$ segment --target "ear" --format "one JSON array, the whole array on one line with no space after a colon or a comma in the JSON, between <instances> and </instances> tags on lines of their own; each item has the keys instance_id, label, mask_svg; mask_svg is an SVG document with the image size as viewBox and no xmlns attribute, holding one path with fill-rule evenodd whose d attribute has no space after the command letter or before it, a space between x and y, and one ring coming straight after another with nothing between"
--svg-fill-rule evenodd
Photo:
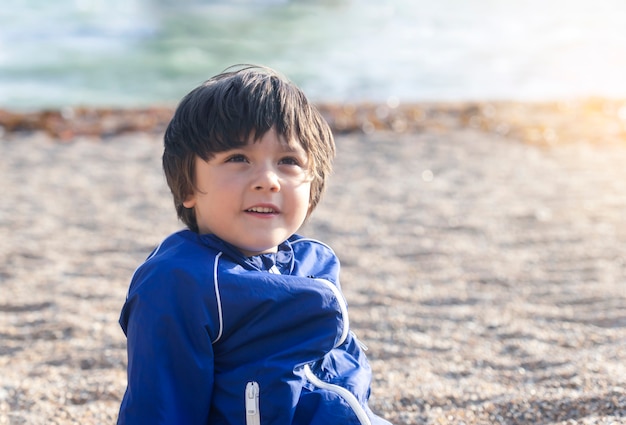
<instances>
[{"instance_id":1,"label":"ear","mask_svg":"<svg viewBox=\"0 0 626 425\"><path fill-rule=\"evenodd\" d=\"M195 207L196 203L196 198L195 194L191 194L187 196L187 197L183 202L183 206L188 209L191 209Z\"/></svg>"}]
</instances>

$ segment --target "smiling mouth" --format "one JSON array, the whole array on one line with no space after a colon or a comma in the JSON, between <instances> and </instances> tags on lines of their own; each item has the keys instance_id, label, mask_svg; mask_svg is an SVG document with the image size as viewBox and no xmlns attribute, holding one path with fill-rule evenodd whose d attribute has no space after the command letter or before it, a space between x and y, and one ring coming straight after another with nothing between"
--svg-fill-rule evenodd
<instances>
[{"instance_id":1,"label":"smiling mouth","mask_svg":"<svg viewBox=\"0 0 626 425\"><path fill-rule=\"evenodd\" d=\"M278 212L277 211L271 208L267 207L253 207L251 208L246 210L246 212L260 213L263 214L275 214Z\"/></svg>"}]
</instances>

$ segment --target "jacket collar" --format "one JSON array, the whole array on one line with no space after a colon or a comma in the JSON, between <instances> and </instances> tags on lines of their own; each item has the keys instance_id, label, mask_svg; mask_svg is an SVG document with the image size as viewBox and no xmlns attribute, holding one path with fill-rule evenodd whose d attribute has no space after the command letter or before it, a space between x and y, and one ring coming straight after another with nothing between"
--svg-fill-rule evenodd
<instances>
[{"instance_id":1,"label":"jacket collar","mask_svg":"<svg viewBox=\"0 0 626 425\"><path fill-rule=\"evenodd\" d=\"M239 251L236 247L229 243L212 234L198 234L185 229L186 236L194 238L199 243L222 252L225 257L247 269L262 271L270 271L274 265L281 274L289 274L293 268L294 256L290 240L287 240L280 244L276 253L259 254L251 257L247 257Z\"/></svg>"}]
</instances>

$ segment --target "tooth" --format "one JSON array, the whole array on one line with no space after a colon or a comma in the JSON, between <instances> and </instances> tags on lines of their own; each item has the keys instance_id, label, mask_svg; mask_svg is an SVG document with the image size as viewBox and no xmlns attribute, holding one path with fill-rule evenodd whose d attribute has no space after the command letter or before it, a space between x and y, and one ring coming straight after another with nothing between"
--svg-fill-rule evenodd
<instances>
[{"instance_id":1,"label":"tooth","mask_svg":"<svg viewBox=\"0 0 626 425\"><path fill-rule=\"evenodd\" d=\"M273 209L265 207L254 207L249 210L251 211L261 213L272 213L273 211Z\"/></svg>"}]
</instances>

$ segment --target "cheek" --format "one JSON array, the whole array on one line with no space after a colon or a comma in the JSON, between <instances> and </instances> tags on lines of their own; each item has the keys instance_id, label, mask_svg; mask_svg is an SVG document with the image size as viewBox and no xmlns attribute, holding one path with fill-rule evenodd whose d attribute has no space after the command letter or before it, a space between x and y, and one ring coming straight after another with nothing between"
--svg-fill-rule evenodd
<instances>
[{"instance_id":1,"label":"cheek","mask_svg":"<svg viewBox=\"0 0 626 425\"><path fill-rule=\"evenodd\" d=\"M297 198L300 205L302 209L306 210L308 212L311 206L312 185L309 183L301 185L298 189Z\"/></svg>"}]
</instances>

